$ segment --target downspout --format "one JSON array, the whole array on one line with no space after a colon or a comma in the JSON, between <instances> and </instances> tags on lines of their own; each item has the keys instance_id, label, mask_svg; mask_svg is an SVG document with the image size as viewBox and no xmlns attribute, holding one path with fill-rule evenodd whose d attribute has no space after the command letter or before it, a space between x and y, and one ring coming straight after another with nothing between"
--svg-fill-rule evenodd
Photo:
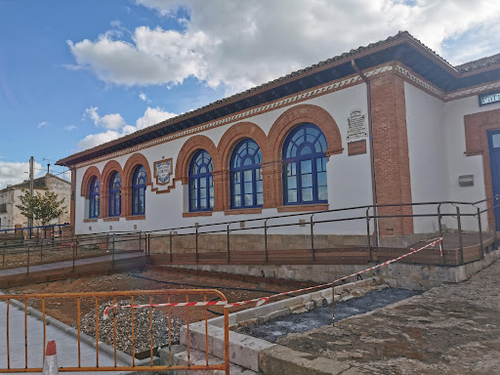
<instances>
[{"instance_id":1,"label":"downspout","mask_svg":"<svg viewBox=\"0 0 500 375\"><path fill-rule=\"evenodd\" d=\"M377 206L378 202L377 195L376 178L375 163L374 152L373 129L372 115L371 96L371 87L369 79L366 77L356 64L355 59L351 59L351 64L353 68L366 84L367 95L368 125L370 148L371 181L372 188L372 192L374 211L374 233L376 234L375 243L378 248L380 241L378 227L378 210Z\"/></svg>"}]
</instances>

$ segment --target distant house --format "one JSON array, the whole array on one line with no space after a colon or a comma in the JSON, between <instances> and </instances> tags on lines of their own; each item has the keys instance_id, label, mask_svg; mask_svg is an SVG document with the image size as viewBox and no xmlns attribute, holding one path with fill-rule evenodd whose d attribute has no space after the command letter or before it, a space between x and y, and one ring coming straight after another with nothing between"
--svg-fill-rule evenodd
<instances>
[{"instance_id":1,"label":"distant house","mask_svg":"<svg viewBox=\"0 0 500 375\"><path fill-rule=\"evenodd\" d=\"M8 186L0 191L0 229L10 229L16 226L27 226L28 222L27 218L21 214L20 210L15 206L21 203L20 198L23 189L29 189L29 181L27 180L19 184ZM43 193L46 189L54 192L58 195L59 199L65 198L65 205L68 207L67 212L62 215L52 223L56 224L69 222L70 218L69 211L69 206L71 190L71 184L67 181L49 173L44 176L34 180L34 191Z\"/></svg>"}]
</instances>

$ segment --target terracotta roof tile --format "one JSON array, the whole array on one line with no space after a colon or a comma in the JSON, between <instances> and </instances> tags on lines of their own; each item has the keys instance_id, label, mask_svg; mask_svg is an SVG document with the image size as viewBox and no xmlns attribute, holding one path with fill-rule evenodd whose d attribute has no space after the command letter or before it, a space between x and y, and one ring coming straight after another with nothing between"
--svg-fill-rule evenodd
<instances>
[{"instance_id":1,"label":"terracotta roof tile","mask_svg":"<svg viewBox=\"0 0 500 375\"><path fill-rule=\"evenodd\" d=\"M500 53L491 56L472 61L459 65L455 67L460 73L465 73L480 69L489 67L494 65L498 65L500 69Z\"/></svg>"}]
</instances>

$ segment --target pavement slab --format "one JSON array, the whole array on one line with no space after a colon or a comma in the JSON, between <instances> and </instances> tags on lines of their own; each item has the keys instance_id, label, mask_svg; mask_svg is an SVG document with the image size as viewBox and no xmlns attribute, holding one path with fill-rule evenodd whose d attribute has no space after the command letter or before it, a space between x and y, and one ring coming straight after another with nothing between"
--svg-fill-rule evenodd
<instances>
[{"instance_id":1,"label":"pavement slab","mask_svg":"<svg viewBox=\"0 0 500 375\"><path fill-rule=\"evenodd\" d=\"M348 318L333 326L326 326L303 333L297 333L278 339L277 343L296 351L337 361L374 374L436 374L485 375L500 374L500 275L500 260L461 284L451 284L431 289L419 296L415 296L401 302L375 310L366 314Z\"/></svg>"}]
</instances>

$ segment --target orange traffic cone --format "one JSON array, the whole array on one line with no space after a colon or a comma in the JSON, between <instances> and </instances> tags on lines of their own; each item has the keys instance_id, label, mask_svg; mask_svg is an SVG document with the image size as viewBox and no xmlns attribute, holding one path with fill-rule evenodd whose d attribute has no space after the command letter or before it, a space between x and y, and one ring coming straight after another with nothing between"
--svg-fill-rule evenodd
<instances>
[{"instance_id":1,"label":"orange traffic cone","mask_svg":"<svg viewBox=\"0 0 500 375\"><path fill-rule=\"evenodd\" d=\"M47 344L46 353L44 361L43 370L43 375L58 375L59 371L57 357L56 345L55 341L49 341Z\"/></svg>"}]
</instances>

